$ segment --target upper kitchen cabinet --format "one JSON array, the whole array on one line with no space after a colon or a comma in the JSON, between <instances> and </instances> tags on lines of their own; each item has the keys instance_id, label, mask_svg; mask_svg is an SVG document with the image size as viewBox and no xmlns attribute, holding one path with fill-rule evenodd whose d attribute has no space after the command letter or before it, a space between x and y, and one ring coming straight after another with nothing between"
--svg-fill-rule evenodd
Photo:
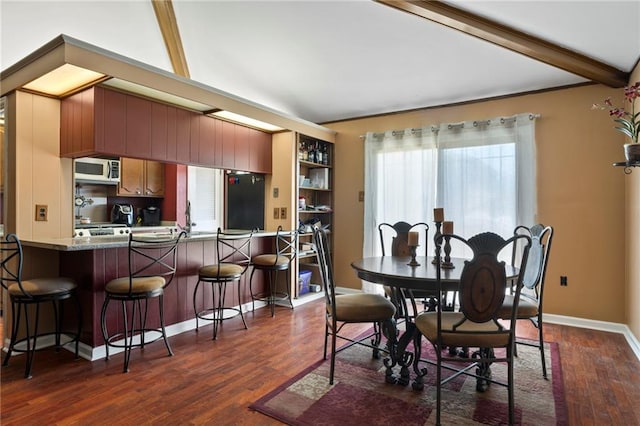
<instances>
[{"instance_id":1,"label":"upper kitchen cabinet","mask_svg":"<svg viewBox=\"0 0 640 426\"><path fill-rule=\"evenodd\" d=\"M128 157L182 164L266 173L271 173L271 134L180 108L98 86L96 86L65 98L61 103L61 156L75 158L83 156L97 156Z\"/></svg>"},{"instance_id":2,"label":"upper kitchen cabinet","mask_svg":"<svg viewBox=\"0 0 640 426\"><path fill-rule=\"evenodd\" d=\"M163 197L165 186L165 171L163 163L152 161L127 158L121 158L121 179L118 187L117 196L128 196Z\"/></svg>"}]
</instances>

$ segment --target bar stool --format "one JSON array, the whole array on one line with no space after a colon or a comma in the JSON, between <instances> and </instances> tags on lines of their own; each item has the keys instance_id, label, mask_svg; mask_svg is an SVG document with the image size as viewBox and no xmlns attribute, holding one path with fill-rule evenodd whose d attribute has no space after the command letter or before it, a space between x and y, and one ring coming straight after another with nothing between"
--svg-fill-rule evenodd
<instances>
[{"instance_id":1,"label":"bar stool","mask_svg":"<svg viewBox=\"0 0 640 426\"><path fill-rule=\"evenodd\" d=\"M251 244L253 232L245 233L225 233L218 227L216 244L217 252L217 263L199 268L199 276L193 295L193 305L196 318L196 332L199 327L199 320L213 321L213 341L217 338L218 328L222 321L240 315L245 329L248 329L242 310L241 278L249 266L251 258ZM198 290L201 283L207 283L211 285L211 306L198 310ZM229 306L225 303L227 286L234 283L237 285L238 306Z\"/></svg>"},{"instance_id":2,"label":"bar stool","mask_svg":"<svg viewBox=\"0 0 640 426\"><path fill-rule=\"evenodd\" d=\"M128 254L128 276L115 279L107 283L105 287L105 298L101 313L101 325L103 337L105 341L106 359L109 360L109 347L124 348L125 354L123 372L128 372L132 347L142 347L163 338L169 356L173 355L165 330L163 302L164 289L172 282L175 275L177 262L177 245L186 234L183 230L177 235L136 235L131 233L129 237ZM107 326L106 314L108 306L111 300L121 301L122 314L122 330L110 335ZM159 327L151 327L147 326L148 299L158 299L159 309ZM155 334L158 336L150 341L146 341L146 334ZM127 315L127 303L131 304L131 316Z\"/></svg>"},{"instance_id":3,"label":"bar stool","mask_svg":"<svg viewBox=\"0 0 640 426\"><path fill-rule=\"evenodd\" d=\"M292 310L294 308L292 302L290 292L290 266L297 256L298 230L290 230L284 231L280 225L277 230L275 241L275 249L276 253L258 255L253 257L251 264L253 268L250 278L250 288L252 299L252 310L255 310L255 300L266 302L270 306L272 318L275 314L275 306L277 302L288 301ZM253 292L253 276L256 270L266 271L268 279L268 291L257 293ZM286 289L283 291L278 291L278 272L286 270Z\"/></svg>"},{"instance_id":4,"label":"bar stool","mask_svg":"<svg viewBox=\"0 0 640 426\"><path fill-rule=\"evenodd\" d=\"M17 235L12 233L7 235L4 241L0 241L0 282L3 288L8 291L10 297L12 313L11 340L2 365L7 366L13 352L26 353L25 378L31 378L34 355L36 350L45 349L38 347L38 339L53 335L55 351L59 351L61 347L75 342L75 358L78 358L82 321L82 314L81 307L77 294L77 285L72 279L63 277L49 278L39 278L23 280L22 273L24 255L22 245ZM62 330L63 309L65 304L61 303L67 299L73 299L76 305L77 315L77 329L72 336ZM39 332L40 305L50 301L53 309L55 330L51 332ZM28 306L35 306L35 323L32 331ZM18 334L22 317L24 317L26 336L19 339ZM67 341L62 343L63 335Z\"/></svg>"}]
</instances>

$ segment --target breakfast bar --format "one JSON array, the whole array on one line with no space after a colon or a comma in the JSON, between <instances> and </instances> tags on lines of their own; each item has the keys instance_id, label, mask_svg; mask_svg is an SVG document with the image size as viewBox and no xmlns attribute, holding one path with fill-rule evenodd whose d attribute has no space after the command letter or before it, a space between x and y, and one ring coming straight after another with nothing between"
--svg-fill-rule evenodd
<instances>
[{"instance_id":1,"label":"breakfast bar","mask_svg":"<svg viewBox=\"0 0 640 426\"><path fill-rule=\"evenodd\" d=\"M47 256L47 252L57 251L60 275L75 279L78 285L78 294L82 308L83 322L81 340L81 353L83 357L93 360L102 358L104 354L104 342L100 326L100 313L104 299L104 288L106 283L115 278L128 275L128 236L99 236L101 237L61 238L36 238L22 240L23 245L29 253L41 252L41 256ZM195 315L193 311L193 294L198 278L198 268L215 260L216 233L199 232L186 238L179 243L177 272L174 281L165 289L164 306L164 318L169 334L177 334L195 328ZM253 234L252 250L256 255L270 250L275 232L260 231ZM121 318L115 311L110 309L107 314L107 321L110 328L121 328ZM242 279L243 309L250 306L251 298L248 289L248 280ZM256 274L253 284L256 289L264 289L262 274ZM199 304L204 306L204 301L211 297L206 290L199 293ZM150 309L149 322L158 316L157 310Z\"/></svg>"}]
</instances>

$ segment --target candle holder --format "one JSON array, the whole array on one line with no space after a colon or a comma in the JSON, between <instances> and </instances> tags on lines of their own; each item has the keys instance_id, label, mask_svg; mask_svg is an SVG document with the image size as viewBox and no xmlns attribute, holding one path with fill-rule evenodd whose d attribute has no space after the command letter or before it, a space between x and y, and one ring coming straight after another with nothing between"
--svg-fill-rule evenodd
<instances>
[{"instance_id":1,"label":"candle holder","mask_svg":"<svg viewBox=\"0 0 640 426\"><path fill-rule=\"evenodd\" d=\"M437 261L437 241L439 237L441 234L442 221L438 222L435 222L436 230L434 236L434 248L436 252L432 261L432 264L436 265Z\"/></svg>"},{"instance_id":2,"label":"candle holder","mask_svg":"<svg viewBox=\"0 0 640 426\"><path fill-rule=\"evenodd\" d=\"M416 250L418 246L417 245L415 246L411 245L413 246L409 246L409 248L411 256L411 260L407 265L414 267L420 266L420 263L416 261Z\"/></svg>"},{"instance_id":3,"label":"candle holder","mask_svg":"<svg viewBox=\"0 0 640 426\"><path fill-rule=\"evenodd\" d=\"M449 236L445 236L444 251L445 254L444 259L441 264L441 268L444 269L454 269L455 267L451 261L450 253L451 253L450 237Z\"/></svg>"}]
</instances>

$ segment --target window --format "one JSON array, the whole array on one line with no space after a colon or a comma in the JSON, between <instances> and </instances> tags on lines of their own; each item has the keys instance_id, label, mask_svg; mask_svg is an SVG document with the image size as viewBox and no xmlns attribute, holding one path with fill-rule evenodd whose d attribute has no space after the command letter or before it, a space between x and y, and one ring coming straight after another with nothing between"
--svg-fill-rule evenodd
<instances>
[{"instance_id":1,"label":"window","mask_svg":"<svg viewBox=\"0 0 640 426\"><path fill-rule=\"evenodd\" d=\"M188 166L188 199L191 204L191 221L195 224L192 229L200 231L217 231L218 227L222 227L223 221L223 170L192 166Z\"/></svg>"},{"instance_id":2,"label":"window","mask_svg":"<svg viewBox=\"0 0 640 426\"><path fill-rule=\"evenodd\" d=\"M363 255L368 256L381 254L377 231L378 223L404 221L411 223L424 222L433 224L433 208L444 207L445 220L454 222L454 232L467 238L481 232L490 231L509 238L517 224L533 225L536 212L534 123L532 114L521 114L513 117L442 125L438 126L381 133L368 133L365 142L365 228ZM434 254L433 240L427 242L429 256ZM435 226L430 225L430 237L434 235ZM465 254L452 252L452 256Z\"/></svg>"}]
</instances>

